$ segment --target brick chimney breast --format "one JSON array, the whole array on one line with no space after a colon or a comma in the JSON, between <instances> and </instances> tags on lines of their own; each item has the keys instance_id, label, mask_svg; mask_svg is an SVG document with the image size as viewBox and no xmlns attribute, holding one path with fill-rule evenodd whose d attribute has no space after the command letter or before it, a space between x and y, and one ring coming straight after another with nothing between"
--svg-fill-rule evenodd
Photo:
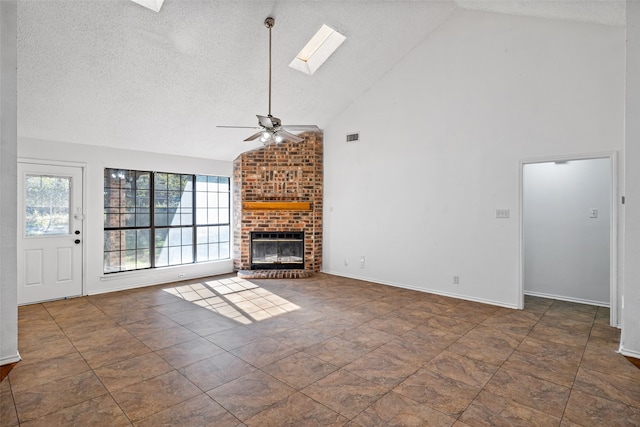
<instances>
[{"instance_id":1,"label":"brick chimney breast","mask_svg":"<svg viewBox=\"0 0 640 427\"><path fill-rule=\"evenodd\" d=\"M233 169L233 231L234 235L233 252L234 270L250 270L251 232L304 232L304 273L319 272L322 266L323 194L323 132L309 132L298 135L305 140L299 143L288 142L264 147L244 153L234 160ZM276 278L301 277L288 270L282 270L263 275L255 272L257 277L272 277Z\"/></svg>"}]
</instances>

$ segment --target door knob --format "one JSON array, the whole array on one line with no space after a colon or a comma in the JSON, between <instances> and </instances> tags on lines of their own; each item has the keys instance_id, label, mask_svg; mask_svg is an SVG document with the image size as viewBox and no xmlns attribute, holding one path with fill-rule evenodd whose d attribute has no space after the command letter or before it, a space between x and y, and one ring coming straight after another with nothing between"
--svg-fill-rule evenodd
<instances>
[{"instance_id":1,"label":"door knob","mask_svg":"<svg viewBox=\"0 0 640 427\"><path fill-rule=\"evenodd\" d=\"M78 244L82 241L80 239L76 239L74 242L76 244Z\"/></svg>"}]
</instances>

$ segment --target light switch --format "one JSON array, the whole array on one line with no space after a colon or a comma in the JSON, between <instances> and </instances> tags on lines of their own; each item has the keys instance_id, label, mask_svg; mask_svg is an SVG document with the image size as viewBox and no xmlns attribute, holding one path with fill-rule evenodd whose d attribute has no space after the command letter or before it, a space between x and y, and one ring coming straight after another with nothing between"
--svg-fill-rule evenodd
<instances>
[{"instance_id":1,"label":"light switch","mask_svg":"<svg viewBox=\"0 0 640 427\"><path fill-rule=\"evenodd\" d=\"M598 218L598 209L596 208L591 208L589 211L589 218Z\"/></svg>"}]
</instances>

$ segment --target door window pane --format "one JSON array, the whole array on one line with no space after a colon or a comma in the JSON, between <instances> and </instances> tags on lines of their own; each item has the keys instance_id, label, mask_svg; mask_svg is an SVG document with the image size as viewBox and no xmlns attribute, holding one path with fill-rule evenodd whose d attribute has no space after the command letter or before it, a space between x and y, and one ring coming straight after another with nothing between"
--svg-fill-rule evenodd
<instances>
[{"instance_id":1,"label":"door window pane","mask_svg":"<svg viewBox=\"0 0 640 427\"><path fill-rule=\"evenodd\" d=\"M64 235L70 234L71 199L70 195L71 185L71 177L67 177L36 175L27 175L25 186L26 191L25 200L25 236Z\"/></svg>"}]
</instances>

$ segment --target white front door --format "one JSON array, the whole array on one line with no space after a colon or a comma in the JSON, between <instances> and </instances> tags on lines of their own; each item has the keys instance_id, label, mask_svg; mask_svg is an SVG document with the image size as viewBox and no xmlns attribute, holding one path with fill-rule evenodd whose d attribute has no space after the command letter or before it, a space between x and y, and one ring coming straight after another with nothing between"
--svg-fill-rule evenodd
<instances>
[{"instance_id":1,"label":"white front door","mask_svg":"<svg viewBox=\"0 0 640 427\"><path fill-rule=\"evenodd\" d=\"M83 265L82 252L83 232L82 167L22 163L18 164L18 304L25 304L82 295L82 273Z\"/></svg>"}]
</instances>

